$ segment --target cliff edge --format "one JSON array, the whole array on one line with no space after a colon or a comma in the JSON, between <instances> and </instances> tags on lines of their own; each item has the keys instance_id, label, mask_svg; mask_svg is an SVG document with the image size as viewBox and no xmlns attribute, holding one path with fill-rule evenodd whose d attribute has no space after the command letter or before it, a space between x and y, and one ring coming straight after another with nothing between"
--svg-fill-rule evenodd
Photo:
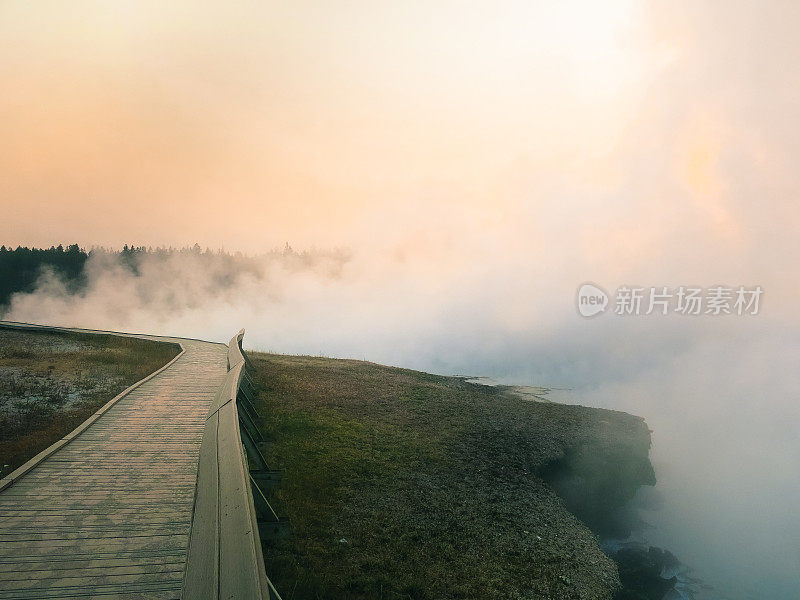
<instances>
[{"instance_id":1,"label":"cliff edge","mask_svg":"<svg viewBox=\"0 0 800 600\"><path fill-rule=\"evenodd\" d=\"M265 435L264 453L272 468L284 470L283 483L272 495L279 513L290 516L294 535L265 545L267 567L277 588L295 598L400 598L433 599L455 598L610 599L621 589L617 564L600 550L597 533L621 527L613 516L640 486L656 482L648 458L651 435L643 419L620 412L529 401L503 393L501 389L470 383L461 378L445 377L358 361L251 353L258 372L260 424Z\"/></svg>"}]
</instances>

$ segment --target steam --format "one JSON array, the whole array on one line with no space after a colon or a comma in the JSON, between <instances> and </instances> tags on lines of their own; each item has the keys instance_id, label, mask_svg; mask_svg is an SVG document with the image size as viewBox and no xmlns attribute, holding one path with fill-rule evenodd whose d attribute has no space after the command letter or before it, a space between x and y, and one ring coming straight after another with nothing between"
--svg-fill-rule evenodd
<instances>
[{"instance_id":1,"label":"steam","mask_svg":"<svg viewBox=\"0 0 800 600\"><path fill-rule=\"evenodd\" d=\"M284 241L352 248L347 253L271 254L253 258L189 252L142 256L134 271L102 252L88 260L86 287L74 295L52 273L43 275L34 293L14 296L5 319L227 340L242 326L248 348L358 358L442 373L484 375L506 382L566 388L565 401L621 409L644 416L653 430L657 489L642 492L651 542L667 547L717 589L708 598L796 600L800 586L798 391L800 229L797 120L798 6L787 3L620 2L552 11L556 3L381 3L251 3L142 2L129 11L98 8L97 3L2 3L0 39L7 88L0 97L0 190L2 243L163 244L201 243L259 252ZM589 280L612 292L619 286L763 286L762 311L757 317L578 317L574 291Z\"/></svg>"},{"instance_id":2,"label":"steam","mask_svg":"<svg viewBox=\"0 0 800 600\"><path fill-rule=\"evenodd\" d=\"M95 253L87 263L87 287L71 295L55 275L44 273L35 292L15 295L5 319L199 337L224 341L244 325L246 346L254 349L360 358L441 373L487 375L504 382L569 388L561 394L564 401L623 410L645 417L654 432L653 460L659 482L655 490L642 490L643 517L654 526L646 532L648 542L671 550L715 590L707 598L793 598L800 583L798 572L800 523L793 501L800 496L800 447L795 428L800 419L800 378L795 367L800 334L789 317L767 309L756 317L619 317L609 314L588 321L576 315L574 286L559 285L560 275L532 286L512 274L481 268L477 261L468 272L441 269L439 278L395 253L275 253L257 258L210 253L179 252L141 255L133 270L109 254Z\"/></svg>"}]
</instances>

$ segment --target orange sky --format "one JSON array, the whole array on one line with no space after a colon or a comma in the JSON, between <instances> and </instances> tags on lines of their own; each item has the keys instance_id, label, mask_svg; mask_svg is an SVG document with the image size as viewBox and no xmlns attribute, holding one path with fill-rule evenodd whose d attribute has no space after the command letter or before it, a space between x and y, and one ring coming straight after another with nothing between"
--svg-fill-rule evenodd
<instances>
[{"instance_id":1,"label":"orange sky","mask_svg":"<svg viewBox=\"0 0 800 600\"><path fill-rule=\"evenodd\" d=\"M76 2L3 2L0 9L0 237L5 244L189 244L257 251L290 242L298 246L366 246L460 260L478 255L520 253L624 270L655 260L671 275L669 257L678 254L677 271L690 255L721 261L733 271L745 264L754 271L776 258L796 257L798 139L788 123L796 121L798 49L793 37L799 9L789 4L638 2L626 0L595 2L319 2Z\"/></svg>"}]
</instances>

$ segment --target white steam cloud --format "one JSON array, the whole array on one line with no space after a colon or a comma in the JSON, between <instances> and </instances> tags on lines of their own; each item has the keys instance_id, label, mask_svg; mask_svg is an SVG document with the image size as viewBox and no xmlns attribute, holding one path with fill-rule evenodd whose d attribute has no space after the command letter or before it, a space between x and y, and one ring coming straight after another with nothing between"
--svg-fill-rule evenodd
<instances>
[{"instance_id":1,"label":"white steam cloud","mask_svg":"<svg viewBox=\"0 0 800 600\"><path fill-rule=\"evenodd\" d=\"M715 589L700 597L791 599L799 588L800 523L794 502L800 495L800 445L796 433L800 384L796 364L800 334L789 317L771 310L767 286L760 315L717 317L645 316L624 318L609 314L587 321L576 314L574 294L580 281L566 286L560 274L532 281L476 262L465 272L441 268L434 277L416 262L393 254L273 254L257 259L188 252L140 256L135 273L110 256L99 252L88 260L86 288L73 295L51 273L43 276L35 293L15 295L5 319L198 337L225 341L241 326L247 327L246 347L264 350L360 358L442 373L487 375L505 382L565 387L564 401L624 410L645 417L654 432L653 460L659 482L655 491L642 491L643 498L660 497L659 509L643 512L654 528L646 534L650 542L670 549Z\"/></svg>"},{"instance_id":2,"label":"white steam cloud","mask_svg":"<svg viewBox=\"0 0 800 600\"><path fill-rule=\"evenodd\" d=\"M188 253L145 256L134 273L100 253L88 261L86 288L73 295L53 276L45 276L34 293L15 296L5 319L226 340L244 326L249 349L350 357L444 373L486 375L502 381L569 388L569 402L621 409L643 416L652 429L660 509L647 512L650 539L672 551L715 588L705 595L715 599L797 600L800 595L799 313L800 213L800 131L797 127L800 4L786 2L690 2L483 3L399 3L224 3L187 29L198 3L170 3L174 19L163 19L162 1L139 23L125 12L95 10L97 2L64 6L12 3L0 41L12 83L0 101L0 197L6 198L4 243L76 241L92 243L235 243L257 251L287 237L305 244L351 244L355 252L250 259ZM574 294L588 280L613 291L619 286L763 286L762 312L756 317L578 317ZM66 102L51 85L87 94ZM555 53L540 53L549 34Z\"/></svg>"}]
</instances>

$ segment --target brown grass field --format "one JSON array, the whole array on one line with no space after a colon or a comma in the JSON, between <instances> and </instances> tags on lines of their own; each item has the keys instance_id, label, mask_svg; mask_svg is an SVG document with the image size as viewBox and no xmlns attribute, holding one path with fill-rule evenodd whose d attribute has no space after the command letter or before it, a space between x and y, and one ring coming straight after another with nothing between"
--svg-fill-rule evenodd
<instances>
[{"instance_id":1,"label":"brown grass field","mask_svg":"<svg viewBox=\"0 0 800 600\"><path fill-rule=\"evenodd\" d=\"M121 391L164 365L180 351L174 344L108 335L15 330L0 327L0 468L4 476L68 433Z\"/></svg>"}]
</instances>

